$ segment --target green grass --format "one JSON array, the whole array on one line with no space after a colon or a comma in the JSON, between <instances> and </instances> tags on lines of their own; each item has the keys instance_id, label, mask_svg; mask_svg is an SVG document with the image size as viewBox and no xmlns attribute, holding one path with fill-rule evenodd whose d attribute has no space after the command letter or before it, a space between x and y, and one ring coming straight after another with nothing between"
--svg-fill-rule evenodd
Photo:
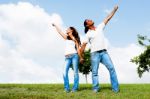
<instances>
[{"instance_id":1,"label":"green grass","mask_svg":"<svg viewBox=\"0 0 150 99\"><path fill-rule=\"evenodd\" d=\"M79 91L75 93L65 93L63 89L63 84L0 84L0 99L150 99L150 84L121 84L120 87L120 91L119 93L115 93L111 91L111 87L110 84L101 84L101 88L100 92L96 93L93 93L91 89L92 89L92 85L90 84L80 84Z\"/></svg>"}]
</instances>

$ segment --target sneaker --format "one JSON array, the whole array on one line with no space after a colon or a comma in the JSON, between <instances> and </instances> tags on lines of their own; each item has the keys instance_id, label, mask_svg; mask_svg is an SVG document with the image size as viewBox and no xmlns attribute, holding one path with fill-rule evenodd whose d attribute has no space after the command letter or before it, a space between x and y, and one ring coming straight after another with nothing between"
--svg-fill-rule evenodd
<instances>
[{"instance_id":1,"label":"sneaker","mask_svg":"<svg viewBox=\"0 0 150 99\"><path fill-rule=\"evenodd\" d=\"M120 92L120 90L116 90L112 89L113 92L116 93Z\"/></svg>"},{"instance_id":2,"label":"sneaker","mask_svg":"<svg viewBox=\"0 0 150 99\"><path fill-rule=\"evenodd\" d=\"M73 93L78 91L73 89L72 89L71 93L72 91Z\"/></svg>"},{"instance_id":3,"label":"sneaker","mask_svg":"<svg viewBox=\"0 0 150 99\"><path fill-rule=\"evenodd\" d=\"M94 93L98 93L99 91L96 89L93 90Z\"/></svg>"},{"instance_id":4,"label":"sneaker","mask_svg":"<svg viewBox=\"0 0 150 99\"><path fill-rule=\"evenodd\" d=\"M69 90L64 90L64 92L69 93L71 91Z\"/></svg>"}]
</instances>

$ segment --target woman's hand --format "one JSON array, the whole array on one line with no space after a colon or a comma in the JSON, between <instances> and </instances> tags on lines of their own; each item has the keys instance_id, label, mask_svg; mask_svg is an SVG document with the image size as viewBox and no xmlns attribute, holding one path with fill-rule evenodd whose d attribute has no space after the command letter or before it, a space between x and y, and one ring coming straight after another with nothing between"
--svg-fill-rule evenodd
<instances>
[{"instance_id":1,"label":"woman's hand","mask_svg":"<svg viewBox=\"0 0 150 99\"><path fill-rule=\"evenodd\" d=\"M81 59L79 60L82 65L84 63L84 59L83 58L79 58Z\"/></svg>"},{"instance_id":2,"label":"woman's hand","mask_svg":"<svg viewBox=\"0 0 150 99\"><path fill-rule=\"evenodd\" d=\"M53 26L55 27L56 26L53 22L52 25Z\"/></svg>"},{"instance_id":3,"label":"woman's hand","mask_svg":"<svg viewBox=\"0 0 150 99\"><path fill-rule=\"evenodd\" d=\"M66 41L67 37L61 30L58 26L53 23L52 22L52 26L54 26L59 34L60 34Z\"/></svg>"}]
</instances>

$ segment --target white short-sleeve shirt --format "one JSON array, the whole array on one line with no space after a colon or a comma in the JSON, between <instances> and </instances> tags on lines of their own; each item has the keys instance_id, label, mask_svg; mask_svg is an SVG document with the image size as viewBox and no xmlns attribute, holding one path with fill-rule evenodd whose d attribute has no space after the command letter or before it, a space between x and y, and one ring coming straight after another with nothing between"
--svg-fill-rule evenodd
<instances>
[{"instance_id":1,"label":"white short-sleeve shirt","mask_svg":"<svg viewBox=\"0 0 150 99\"><path fill-rule=\"evenodd\" d=\"M66 42L65 47L65 55L67 55L77 53L75 46L75 42L71 40L65 40L65 44Z\"/></svg>"},{"instance_id":2,"label":"white short-sleeve shirt","mask_svg":"<svg viewBox=\"0 0 150 99\"><path fill-rule=\"evenodd\" d=\"M88 32L86 33L84 42L87 43L89 42L91 46L90 45L91 49L91 52L93 52L101 50L106 49L105 43L104 36L103 32L105 27L105 23L103 22L100 24L99 24L95 30L88 30Z\"/></svg>"}]
</instances>

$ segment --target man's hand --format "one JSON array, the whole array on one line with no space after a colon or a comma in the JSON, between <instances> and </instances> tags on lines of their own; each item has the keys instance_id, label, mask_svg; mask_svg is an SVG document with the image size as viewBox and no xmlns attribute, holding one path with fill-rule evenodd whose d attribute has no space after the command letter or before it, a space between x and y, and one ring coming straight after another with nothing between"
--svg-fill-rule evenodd
<instances>
[{"instance_id":1,"label":"man's hand","mask_svg":"<svg viewBox=\"0 0 150 99\"><path fill-rule=\"evenodd\" d=\"M117 4L114 8L116 11L118 9L118 5Z\"/></svg>"}]
</instances>

